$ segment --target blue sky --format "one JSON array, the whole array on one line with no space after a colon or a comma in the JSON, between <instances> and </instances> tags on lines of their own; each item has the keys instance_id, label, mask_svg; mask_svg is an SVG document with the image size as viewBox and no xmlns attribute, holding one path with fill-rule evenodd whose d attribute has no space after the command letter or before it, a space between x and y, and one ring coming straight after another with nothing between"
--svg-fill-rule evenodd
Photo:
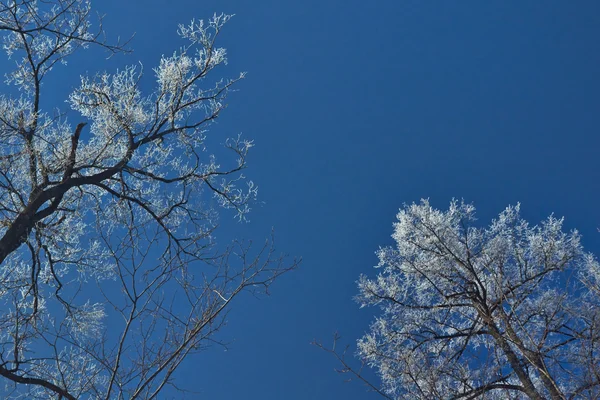
<instances>
[{"instance_id":1,"label":"blue sky","mask_svg":"<svg viewBox=\"0 0 600 400\"><path fill-rule=\"evenodd\" d=\"M237 14L224 30L221 45L228 49L230 63L222 72L225 77L248 71L212 133L217 139L242 133L256 142L246 175L259 184L262 204L255 207L249 224L238 224L226 215L222 217L223 238L240 237L262 240L274 226L279 249L305 259L300 269L284 277L273 288L271 297L258 299L247 296L234 305L220 338L230 342L228 351L216 347L187 361L180 374L185 386L198 391L197 399L376 399L358 383L347 383L332 370L338 366L333 358L309 344L314 338L328 343L337 330L350 345L367 330L374 310L359 309L352 299L357 292L355 281L361 273L374 275L375 249L391 243L392 222L400 205L428 197L436 207L445 207L454 196L475 203L482 225L508 205L521 201L524 217L534 224L551 213L566 217L566 227L580 230L585 248L600 255L600 182L599 178L600 56L600 3L593 1L492 1L428 2L412 0L346 1L319 0L291 1L272 0L244 1L95 1L95 9L104 16L109 37L136 35L131 45L135 53L110 59L80 57L56 71L52 81L58 102L76 85L78 74L142 62L149 76L162 54L171 54L178 46L176 24L222 12Z\"/></svg>"}]
</instances>

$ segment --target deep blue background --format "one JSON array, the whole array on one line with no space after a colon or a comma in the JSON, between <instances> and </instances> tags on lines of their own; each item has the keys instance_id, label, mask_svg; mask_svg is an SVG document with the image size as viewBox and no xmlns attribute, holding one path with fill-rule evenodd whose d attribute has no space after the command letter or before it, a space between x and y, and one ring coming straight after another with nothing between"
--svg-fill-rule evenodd
<instances>
[{"instance_id":1,"label":"deep blue background","mask_svg":"<svg viewBox=\"0 0 600 400\"><path fill-rule=\"evenodd\" d=\"M235 304L220 338L231 342L228 352L217 347L187 361L180 375L185 387L198 391L196 399L376 399L358 383L346 383L334 371L335 359L309 344L314 338L330 343L332 333L339 329L345 342L351 344L367 330L373 310L361 310L352 300L360 273L374 274L375 249L391 243L392 222L399 207L427 196L436 207L445 207L454 196L475 203L482 225L508 205L521 201L524 216L534 224L551 213L566 217L566 227L580 229L586 248L600 255L599 161L600 72L600 1L478 1L354 0L158 1L97 0L94 8L105 16L105 27L110 37L136 35L131 45L135 53L106 61L101 57L75 58L68 68L59 67L45 84L60 102L77 81L78 74L142 62L149 77L161 54L169 55L180 45L175 34L177 24L223 12L237 14L224 31L221 44L228 49L230 64L220 72L226 77L249 71L212 132L218 139L243 133L256 141L246 174L259 184L262 206L255 207L249 224L237 224L227 216L222 217L223 238L236 236L261 240L275 226L279 249L304 258L302 268L284 277L273 288L271 297L258 300L248 296Z\"/></svg>"}]
</instances>

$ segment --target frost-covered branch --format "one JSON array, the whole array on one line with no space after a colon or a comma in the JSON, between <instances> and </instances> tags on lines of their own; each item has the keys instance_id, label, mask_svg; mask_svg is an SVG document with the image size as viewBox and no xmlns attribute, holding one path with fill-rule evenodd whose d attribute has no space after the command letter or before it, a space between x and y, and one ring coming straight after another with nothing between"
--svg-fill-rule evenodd
<instances>
[{"instance_id":1,"label":"frost-covered branch","mask_svg":"<svg viewBox=\"0 0 600 400\"><path fill-rule=\"evenodd\" d=\"M550 217L537 226L531 226L520 217L520 207L507 207L488 228L475 227L475 210L472 205L453 201L447 211L435 210L426 200L401 208L394 226L394 246L382 248L377 252L379 274L373 278L362 276L358 282L360 293L357 299L362 306L379 306L381 313L372 324L371 331L358 342L358 354L362 361L377 370L386 396L397 399L594 399L600 396L599 352L600 338L598 306L600 266L594 257L583 252L578 232L564 233L561 219Z\"/></svg>"},{"instance_id":2,"label":"frost-covered branch","mask_svg":"<svg viewBox=\"0 0 600 400\"><path fill-rule=\"evenodd\" d=\"M94 28L89 0L21 0L0 2L0 29L4 49L15 66L7 75L7 83L18 86L18 96L0 95L0 349L0 375L8 382L6 398L46 399L54 397L71 399L156 398L167 385L175 388L173 373L187 356L216 343L213 334L221 328L230 303L243 292L266 292L274 279L297 264L285 265L270 243L257 250L241 242L220 251L215 240L219 209L231 209L243 220L257 194L257 187L243 175L252 141L239 137L225 141L224 151L206 148L207 131L226 107L227 95L244 74L228 79L214 79L215 70L227 62L226 50L216 45L219 34L231 16L216 14L207 21L196 20L177 29L183 44L172 55L159 58L153 70L154 90L143 92L144 70L141 65L126 66L114 72L98 71L94 76L85 76L66 101L71 110L61 110L64 98L58 101L58 113L50 114L40 106L57 100L44 93L42 81L51 78L53 68L63 68L73 53L97 46L114 54L125 50L123 46L106 41L100 19Z\"/></svg>"}]
</instances>

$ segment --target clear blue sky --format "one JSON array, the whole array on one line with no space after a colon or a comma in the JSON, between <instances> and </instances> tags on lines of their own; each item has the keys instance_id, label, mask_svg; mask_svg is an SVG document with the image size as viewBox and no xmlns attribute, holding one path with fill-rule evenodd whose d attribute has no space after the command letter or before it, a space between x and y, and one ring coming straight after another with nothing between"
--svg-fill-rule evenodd
<instances>
[{"instance_id":1,"label":"clear blue sky","mask_svg":"<svg viewBox=\"0 0 600 400\"><path fill-rule=\"evenodd\" d=\"M336 329L350 345L367 330L373 310L360 310L353 300L359 273L374 274L375 249L391 243L392 222L400 205L427 197L437 207L445 207L453 196L475 203L481 222L486 223L507 205L521 201L524 217L534 223L553 212L566 217L566 227L580 229L586 248L600 255L600 133L600 51L600 1L521 1L313 0L147 1L95 0L95 9L104 15L109 37L135 35L132 55L115 57L105 64L101 58L79 59L66 68L58 67L57 95L68 92L81 72L142 62L149 75L162 53L169 54L179 45L175 36L176 24L222 12L237 14L224 31L221 44L228 49L230 62L223 76L247 70L249 75L230 98L230 105L211 132L224 138L242 132L256 143L246 174L260 185L260 200L266 203L255 208L248 224L237 224L224 215L222 224L228 235L262 240L274 225L280 250L304 257L302 268L282 278L273 288L271 297L258 300L248 296L235 305L220 338L232 342L227 352L217 347L187 361L181 374L186 386L200 392L191 399L316 399L377 399L357 383L347 384L333 371L336 361L308 343L315 338L328 343Z\"/></svg>"}]
</instances>

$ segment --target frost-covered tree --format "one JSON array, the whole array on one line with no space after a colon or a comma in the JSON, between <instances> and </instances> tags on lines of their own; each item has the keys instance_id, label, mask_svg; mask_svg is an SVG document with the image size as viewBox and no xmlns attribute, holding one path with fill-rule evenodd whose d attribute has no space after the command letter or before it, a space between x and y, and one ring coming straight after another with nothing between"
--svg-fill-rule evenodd
<instances>
[{"instance_id":1,"label":"frost-covered tree","mask_svg":"<svg viewBox=\"0 0 600 400\"><path fill-rule=\"evenodd\" d=\"M550 217L537 226L531 226L519 216L519 206L508 207L486 228L475 227L474 206L453 201L447 211L436 210L426 201L402 208L397 216L393 236L396 246L379 249L379 274L373 280L363 275L359 281L359 301L362 306L377 305L382 310L367 333L358 343L358 354L365 363L375 368L382 381L382 392L391 399L600 399L600 267L592 255L583 252L578 232L563 233L561 219Z\"/></svg>"},{"instance_id":2,"label":"frost-covered tree","mask_svg":"<svg viewBox=\"0 0 600 400\"><path fill-rule=\"evenodd\" d=\"M237 243L218 251L213 242L218 208L232 209L242 219L256 193L256 187L241 174L252 142L238 138L225 142L232 157L221 166L206 145L206 129L223 109L230 87L244 75L229 80L212 78L213 71L226 62L226 51L214 44L229 16L222 15L180 26L178 32L185 44L171 56L158 58L153 79L143 86L141 68L133 66L82 78L80 84L67 99L56 99L44 91L44 84L75 52L96 46L117 54L125 49L105 41L101 24L94 30L90 20L90 3L85 0L0 0L0 29L3 47L14 68L6 74L7 93L0 97L0 372L3 398L46 399L151 399L172 382L174 372L186 357L218 341L213 335L221 326L230 301L244 291L265 291L274 279L294 265L284 266L269 244L250 253L249 244ZM140 87L155 87L145 94Z\"/></svg>"}]
</instances>

